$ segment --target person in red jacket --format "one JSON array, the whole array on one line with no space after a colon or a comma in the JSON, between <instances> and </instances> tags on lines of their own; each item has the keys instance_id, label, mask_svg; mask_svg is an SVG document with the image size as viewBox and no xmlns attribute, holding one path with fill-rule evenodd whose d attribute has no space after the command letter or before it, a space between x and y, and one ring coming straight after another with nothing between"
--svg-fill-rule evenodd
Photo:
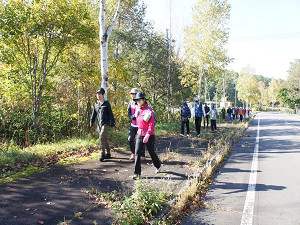
<instances>
[{"instance_id":1,"label":"person in red jacket","mask_svg":"<svg viewBox=\"0 0 300 225\"><path fill-rule=\"evenodd\" d=\"M155 127L154 118L154 113L150 106L148 106L146 96L143 92L139 92L134 99L138 103L138 108L135 113L136 121L138 128L136 143L135 148L135 165L133 179L139 178L141 174L141 161L140 157L145 150L145 146L146 146L154 165L156 168L156 173L159 173L161 170L161 163L155 151L154 144L155 144L154 125Z\"/></svg>"}]
</instances>

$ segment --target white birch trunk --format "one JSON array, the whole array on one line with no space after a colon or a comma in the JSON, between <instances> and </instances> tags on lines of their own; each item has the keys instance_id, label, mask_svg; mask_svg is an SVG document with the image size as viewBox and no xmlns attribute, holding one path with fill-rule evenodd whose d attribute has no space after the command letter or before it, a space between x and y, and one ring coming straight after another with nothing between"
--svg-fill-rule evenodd
<instances>
[{"instance_id":1,"label":"white birch trunk","mask_svg":"<svg viewBox=\"0 0 300 225\"><path fill-rule=\"evenodd\" d=\"M113 19L110 25L106 28L106 19L105 15L106 9L106 0L101 0L100 3L100 10L99 17L100 29L99 36L100 40L101 58L101 87L105 89L105 98L107 97L108 83L109 74L108 73L108 44L109 38L118 18L121 12L122 4L123 4L123 0L119 0L117 8Z\"/></svg>"}]
</instances>

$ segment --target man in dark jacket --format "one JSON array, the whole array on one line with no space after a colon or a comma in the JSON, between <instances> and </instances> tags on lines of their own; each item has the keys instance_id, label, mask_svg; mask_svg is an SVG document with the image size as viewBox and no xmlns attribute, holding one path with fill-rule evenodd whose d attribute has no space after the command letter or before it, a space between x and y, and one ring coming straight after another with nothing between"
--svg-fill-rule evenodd
<instances>
[{"instance_id":1,"label":"man in dark jacket","mask_svg":"<svg viewBox=\"0 0 300 225\"><path fill-rule=\"evenodd\" d=\"M187 131L187 137L188 137L190 132L189 129L189 120L191 116L191 112L186 102L185 100L182 105L181 112L181 134L179 135L184 136L184 127L186 123Z\"/></svg>"},{"instance_id":2,"label":"man in dark jacket","mask_svg":"<svg viewBox=\"0 0 300 225\"><path fill-rule=\"evenodd\" d=\"M226 111L224 107L223 107L221 111L222 115L222 119L225 120L225 115Z\"/></svg>"},{"instance_id":3,"label":"man in dark jacket","mask_svg":"<svg viewBox=\"0 0 300 225\"><path fill-rule=\"evenodd\" d=\"M104 100L105 89L101 88L97 90L96 98L97 96L97 102L95 103L93 111L90 122L90 127L92 127L95 121L96 117L98 121L97 126L97 130L99 130L99 134L101 145L101 155L99 160L102 162L104 159L108 159L111 158L110 149L108 142L108 130L109 126L114 127L115 123L110 103L105 99ZM106 153L105 155L105 151L106 149Z\"/></svg>"},{"instance_id":4,"label":"man in dark jacket","mask_svg":"<svg viewBox=\"0 0 300 225\"><path fill-rule=\"evenodd\" d=\"M232 108L231 110L230 105L227 110L228 120L229 121L231 121Z\"/></svg>"},{"instance_id":5,"label":"man in dark jacket","mask_svg":"<svg viewBox=\"0 0 300 225\"><path fill-rule=\"evenodd\" d=\"M202 118L204 115L204 117L206 116L205 112L204 107L200 101L200 100L197 96L195 99L194 111L195 123L196 130L197 132L197 136L200 137L201 125Z\"/></svg>"},{"instance_id":6,"label":"man in dark jacket","mask_svg":"<svg viewBox=\"0 0 300 225\"><path fill-rule=\"evenodd\" d=\"M206 116L205 116L203 121L204 123L204 128L206 123L207 128L209 124L209 116L208 112L210 112L210 108L207 106L207 102L206 104L205 102L204 109Z\"/></svg>"}]
</instances>

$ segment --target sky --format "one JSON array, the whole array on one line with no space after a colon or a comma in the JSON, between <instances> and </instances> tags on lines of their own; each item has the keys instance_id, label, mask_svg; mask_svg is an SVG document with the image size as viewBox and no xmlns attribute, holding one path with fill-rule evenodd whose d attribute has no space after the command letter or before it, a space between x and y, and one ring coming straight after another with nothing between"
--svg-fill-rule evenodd
<instances>
[{"instance_id":1,"label":"sky","mask_svg":"<svg viewBox=\"0 0 300 225\"><path fill-rule=\"evenodd\" d=\"M230 30L228 43L226 47L228 50L228 55L235 60L227 68L238 72L244 67L248 65L254 69L256 74L279 79L286 79L288 75L288 70L291 62L300 58L300 0L227 0L231 6L230 20L229 25ZM152 21L156 30L165 34L167 28L170 29L170 10L171 12L171 32L177 48L183 49L184 28L192 23L192 9L198 0L143 0L148 7L146 17L148 20ZM171 11L170 8L170 1L171 3Z\"/></svg>"}]
</instances>

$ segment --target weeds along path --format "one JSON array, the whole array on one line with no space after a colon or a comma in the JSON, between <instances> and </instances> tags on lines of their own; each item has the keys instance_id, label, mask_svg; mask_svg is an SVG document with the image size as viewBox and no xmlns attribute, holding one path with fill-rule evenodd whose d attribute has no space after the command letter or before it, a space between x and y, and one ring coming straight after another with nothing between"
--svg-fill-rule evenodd
<instances>
[{"instance_id":1,"label":"weeds along path","mask_svg":"<svg viewBox=\"0 0 300 225\"><path fill-rule=\"evenodd\" d=\"M84 163L75 164L66 166L53 166L45 172L33 175L14 182L0 185L0 224L79 224L111 224L113 220L113 211L108 207L108 203L104 201L96 201L95 197L92 193L100 192L105 193L110 193L115 190L120 193L132 190L134 183L129 177L133 172L134 163L129 160L129 151L119 148L112 151L113 158L101 163L96 159L92 159ZM155 175L155 169L147 152L146 155L146 160L142 162L142 176L167 193L177 193L196 169L205 162L209 154L213 153L220 142L228 136L232 134L239 125L230 123L222 123L217 133L213 133L203 130L201 138L196 138L193 132L191 137L180 137L177 135L173 135L157 138L156 147L159 157L163 163L163 169L161 173Z\"/></svg>"}]
</instances>

